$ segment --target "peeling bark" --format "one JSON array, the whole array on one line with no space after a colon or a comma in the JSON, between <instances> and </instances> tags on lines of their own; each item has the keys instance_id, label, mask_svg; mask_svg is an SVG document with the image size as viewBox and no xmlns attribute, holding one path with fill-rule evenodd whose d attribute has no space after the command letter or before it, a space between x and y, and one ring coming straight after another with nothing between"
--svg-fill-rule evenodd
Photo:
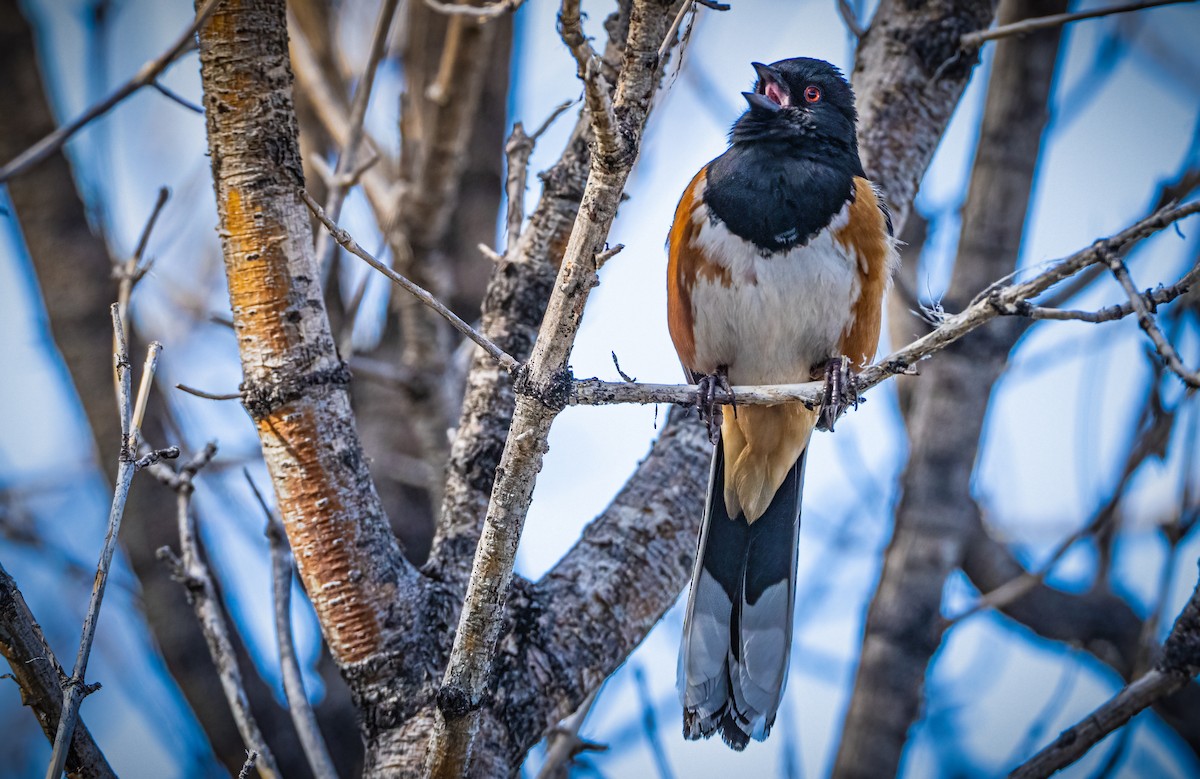
<instances>
[{"instance_id":1,"label":"peeling bark","mask_svg":"<svg viewBox=\"0 0 1200 779\"><path fill-rule=\"evenodd\" d=\"M417 587L415 571L405 564L369 477L351 414L346 388L349 374L337 355L322 299L307 212L293 189L302 183L283 0L230 0L221 6L201 35L201 72L210 150L233 318L244 371L243 402L258 430L281 514L305 586L319 617L331 654L343 669L363 667L387 647L397 630L414 621L400 614Z\"/></svg>"}]
</instances>

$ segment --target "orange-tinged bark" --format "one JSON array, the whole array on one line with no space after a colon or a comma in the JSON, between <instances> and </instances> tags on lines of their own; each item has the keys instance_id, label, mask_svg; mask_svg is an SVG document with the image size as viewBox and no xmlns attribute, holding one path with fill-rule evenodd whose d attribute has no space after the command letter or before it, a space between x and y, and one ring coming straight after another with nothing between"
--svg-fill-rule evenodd
<instances>
[{"instance_id":1,"label":"orange-tinged bark","mask_svg":"<svg viewBox=\"0 0 1200 779\"><path fill-rule=\"evenodd\" d=\"M232 0L223 4L201 36L201 66L210 148L232 312L244 371L243 402L257 426L282 518L295 553L300 574L316 610L333 657L344 671L383 654L392 642L383 626L409 622L393 612L415 603L416 572L403 560L369 476L347 397L349 373L336 352L321 293L308 216L295 190L302 182L282 0Z\"/></svg>"}]
</instances>

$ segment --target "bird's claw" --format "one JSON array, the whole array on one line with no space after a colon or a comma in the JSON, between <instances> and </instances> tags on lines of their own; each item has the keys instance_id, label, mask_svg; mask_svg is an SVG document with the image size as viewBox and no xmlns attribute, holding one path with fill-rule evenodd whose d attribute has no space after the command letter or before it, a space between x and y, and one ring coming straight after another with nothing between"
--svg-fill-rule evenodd
<instances>
[{"instance_id":1,"label":"bird's claw","mask_svg":"<svg viewBox=\"0 0 1200 779\"><path fill-rule=\"evenodd\" d=\"M717 390L722 390L733 397L732 389L727 376L727 370L726 366L719 366L716 372L702 376L697 382L697 405L701 419L704 421L710 442L714 444L718 441L721 423L721 414L716 399ZM731 405L736 415L736 402L731 400Z\"/></svg>"},{"instance_id":2,"label":"bird's claw","mask_svg":"<svg viewBox=\"0 0 1200 779\"><path fill-rule=\"evenodd\" d=\"M837 420L849 406L857 407L859 400L856 378L851 372L849 361L845 356L829 359L825 367L824 376L825 384L823 397L818 416L817 429L832 431Z\"/></svg>"}]
</instances>

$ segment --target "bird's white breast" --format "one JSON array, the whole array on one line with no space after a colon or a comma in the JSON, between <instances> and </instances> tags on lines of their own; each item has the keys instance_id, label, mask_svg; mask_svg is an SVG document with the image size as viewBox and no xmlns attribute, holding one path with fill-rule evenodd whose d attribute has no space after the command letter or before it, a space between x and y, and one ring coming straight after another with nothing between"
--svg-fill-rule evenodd
<instances>
[{"instance_id":1,"label":"bird's white breast","mask_svg":"<svg viewBox=\"0 0 1200 779\"><path fill-rule=\"evenodd\" d=\"M692 214L699 229L692 241L708 260L716 262L728 271L728 279L699 275L691 292L697 369L705 373L714 373L719 366L727 366L731 384L793 383L809 380L811 370L838 354L841 338L847 328L860 291L857 256L832 237L835 230L846 223L847 208L805 245L764 257L760 248L730 232L721 222L710 219L703 205Z\"/></svg>"}]
</instances>

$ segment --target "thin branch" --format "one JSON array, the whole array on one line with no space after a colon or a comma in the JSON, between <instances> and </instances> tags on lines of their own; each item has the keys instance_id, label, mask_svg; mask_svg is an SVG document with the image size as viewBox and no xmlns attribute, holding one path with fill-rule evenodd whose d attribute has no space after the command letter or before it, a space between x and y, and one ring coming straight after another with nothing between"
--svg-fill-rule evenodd
<instances>
[{"instance_id":1,"label":"thin branch","mask_svg":"<svg viewBox=\"0 0 1200 779\"><path fill-rule=\"evenodd\" d=\"M259 755L253 750L249 750L245 761L238 775L238 779L249 779L250 776Z\"/></svg>"},{"instance_id":2,"label":"thin branch","mask_svg":"<svg viewBox=\"0 0 1200 779\"><path fill-rule=\"evenodd\" d=\"M847 28L856 39L860 39L865 35L866 30L859 21L855 12L848 0L837 0L837 9L843 21Z\"/></svg>"},{"instance_id":3,"label":"thin branch","mask_svg":"<svg viewBox=\"0 0 1200 779\"><path fill-rule=\"evenodd\" d=\"M500 16L507 12L514 12L523 4L525 0L501 0L482 6L444 3L437 0L424 0L425 5L436 12L451 16L459 16L470 17L482 24Z\"/></svg>"},{"instance_id":4,"label":"thin branch","mask_svg":"<svg viewBox=\"0 0 1200 779\"><path fill-rule=\"evenodd\" d=\"M204 108L190 101L178 93L162 84L160 81L156 80L149 85L164 96L188 110L203 116Z\"/></svg>"},{"instance_id":5,"label":"thin branch","mask_svg":"<svg viewBox=\"0 0 1200 779\"><path fill-rule=\"evenodd\" d=\"M517 361L451 311L427 291L382 263L359 245L347 232L332 221L310 195L301 188L297 190L301 199L341 246L367 263L395 283L409 292L425 305L443 317L457 330L480 346L510 373L520 367Z\"/></svg>"},{"instance_id":6,"label":"thin branch","mask_svg":"<svg viewBox=\"0 0 1200 779\"><path fill-rule=\"evenodd\" d=\"M689 11L692 11L695 6L694 0L687 0L687 2L682 3L658 50L658 55L660 63L663 61L672 45L676 40L677 35L684 19Z\"/></svg>"},{"instance_id":7,"label":"thin branch","mask_svg":"<svg viewBox=\"0 0 1200 779\"><path fill-rule=\"evenodd\" d=\"M1056 740L1010 774L1011 779L1031 779L1047 777L1082 757L1090 748L1156 701L1184 687L1200 670L1200 580L1175 623L1165 643L1162 658L1156 667L1124 688L1116 695L1074 726L1063 732Z\"/></svg>"},{"instance_id":8,"label":"thin branch","mask_svg":"<svg viewBox=\"0 0 1200 779\"><path fill-rule=\"evenodd\" d=\"M140 465L135 457L141 414L135 413L131 401L131 383L129 357L118 305L114 304L111 309L115 340L118 346L114 358L118 379L118 390L122 435L118 474L104 540L72 674L63 685L63 708L56 733L51 761L46 773L46 779L59 779L63 772L82 700L89 691L85 678L101 606L131 482ZM149 348L139 391L139 404L144 410L144 396L151 386L161 344L153 341Z\"/></svg>"},{"instance_id":9,"label":"thin branch","mask_svg":"<svg viewBox=\"0 0 1200 779\"><path fill-rule=\"evenodd\" d=\"M180 546L179 557L166 545L158 550L158 558L171 567L173 577L183 585L200 625L239 733L248 750L257 755L259 774L264 777L277 778L279 772L273 756L252 714L227 624L210 570L204 560L202 543L190 505L196 474L212 460L216 453L216 443L210 442L174 475L167 469L153 469L152 474L176 493L177 517Z\"/></svg>"},{"instance_id":10,"label":"thin branch","mask_svg":"<svg viewBox=\"0 0 1200 779\"><path fill-rule=\"evenodd\" d=\"M1142 293L1138 291L1133 282L1128 269L1124 262L1116 254L1107 258L1108 266L1128 296L1133 309L1137 314L1140 326L1150 339L1159 354L1164 360L1169 369L1193 389L1200 388L1200 371L1192 371L1184 364L1177 351L1159 327Z\"/></svg>"},{"instance_id":11,"label":"thin branch","mask_svg":"<svg viewBox=\"0 0 1200 779\"><path fill-rule=\"evenodd\" d=\"M522 122L516 121L505 146L506 162L506 171L505 190L507 201L505 254L512 254L519 240L525 216L524 198L527 185L527 171L529 159L534 149L534 139L526 133Z\"/></svg>"},{"instance_id":12,"label":"thin branch","mask_svg":"<svg viewBox=\"0 0 1200 779\"><path fill-rule=\"evenodd\" d=\"M1024 316L1036 308L1030 301L1057 283L1092 265L1109 263L1109 257L1117 257L1135 243L1176 222L1200 212L1200 201L1179 207L1158 211L1112 237L1096 241L1089 247L1048 265L1042 272L1027 280L1002 286L992 285L959 314L947 316L939 327L867 368L856 377L856 386L861 393L894 375L910 373L915 365L998 316ZM588 379L573 381L568 402L573 405L602 405L624 403L669 403L688 404L695 401L697 388L693 385L633 384ZM717 392L715 402L729 404L735 396L738 404L765 405L798 401L813 409L822 401L823 382L814 381L796 384L733 387L733 393ZM1130 305L1145 307L1147 299L1135 291L1136 301ZM1190 272L1169 290L1187 281L1188 286L1196 279Z\"/></svg>"},{"instance_id":13,"label":"thin branch","mask_svg":"<svg viewBox=\"0 0 1200 779\"><path fill-rule=\"evenodd\" d=\"M1085 11L1050 15L1023 20L985 30L964 34L961 39L961 46L966 49L975 48L988 41L1015 35L1023 35L1041 30L1063 25L1075 21L1106 16L1192 1L1190 0L1152 0L1145 2L1140 2Z\"/></svg>"},{"instance_id":14,"label":"thin branch","mask_svg":"<svg viewBox=\"0 0 1200 779\"><path fill-rule=\"evenodd\" d=\"M192 48L194 36L222 0L207 0L188 27L163 54L143 65L135 76L104 99L91 107L73 121L56 129L0 169L0 184L38 164L60 149L65 142L90 122L103 115L142 87L153 84L161 73L177 59Z\"/></svg>"},{"instance_id":15,"label":"thin branch","mask_svg":"<svg viewBox=\"0 0 1200 779\"><path fill-rule=\"evenodd\" d=\"M276 635L285 694L293 723L312 772L316 779L337 779L337 775L306 692L300 667L297 659L292 630L290 599L293 576L293 559L283 525L272 511L247 470L243 468L244 476L266 518L265 534L269 542L271 561Z\"/></svg>"},{"instance_id":16,"label":"thin branch","mask_svg":"<svg viewBox=\"0 0 1200 779\"><path fill-rule=\"evenodd\" d=\"M508 204L506 216L506 242L505 255L512 254L520 237L525 216L524 203L527 180L528 163L538 139L553 123L560 116L577 101L565 101L556 107L533 134L526 133L522 122L516 121L505 146L506 162L506 172L505 191ZM471 8L471 6L452 6L456 8Z\"/></svg>"},{"instance_id":17,"label":"thin branch","mask_svg":"<svg viewBox=\"0 0 1200 779\"><path fill-rule=\"evenodd\" d=\"M62 695L61 682L65 675L14 580L0 564L0 651L12 669L9 675L20 687L22 702L30 707L47 737L52 739L56 732L62 709ZM111 779L116 775L81 719L74 729L67 766L72 775L88 779Z\"/></svg>"},{"instance_id":18,"label":"thin branch","mask_svg":"<svg viewBox=\"0 0 1200 779\"><path fill-rule=\"evenodd\" d=\"M347 116L349 109L335 87L333 77L324 71L315 52L305 36L301 26L293 20L289 9L289 27L291 60L297 83L311 103L318 120L333 142L343 149L347 147L351 137L351 127ZM387 173L377 166L367 171L363 171L362 180L363 189L380 225L391 224L394 196L393 187ZM383 162L382 168L389 172L394 170L395 161L380 152L379 147L364 130L365 145L373 156L378 156ZM336 177L329 169L325 180L331 187ZM310 160L315 166L325 163L318 156Z\"/></svg>"},{"instance_id":19,"label":"thin branch","mask_svg":"<svg viewBox=\"0 0 1200 779\"><path fill-rule=\"evenodd\" d=\"M663 41L658 50L658 58L660 68L665 61L670 50L676 43L678 32L689 10L698 12L697 6L702 6L717 11L728 11L732 7L728 4L716 2L710 0L689 0L682 4L673 21ZM693 17L682 37L681 47L689 37L695 18Z\"/></svg>"},{"instance_id":20,"label":"thin branch","mask_svg":"<svg viewBox=\"0 0 1200 779\"><path fill-rule=\"evenodd\" d=\"M1091 323L1100 323L1118 320L1134 313L1134 307L1131 301L1126 303L1109 306L1093 311L1067 310L1033 305L1025 314L1035 320L1081 321ZM1174 284L1166 287L1160 286L1142 293L1137 293L1148 309L1152 311L1158 306L1167 304L1191 289L1200 278L1200 262Z\"/></svg>"},{"instance_id":21,"label":"thin branch","mask_svg":"<svg viewBox=\"0 0 1200 779\"><path fill-rule=\"evenodd\" d=\"M563 0L559 16L560 36L571 52L577 63L577 74L584 84L585 103L590 114L597 154L603 159L611 160L620 156L623 146L617 126L610 89L601 69L602 63L583 33L579 0Z\"/></svg>"},{"instance_id":22,"label":"thin branch","mask_svg":"<svg viewBox=\"0 0 1200 779\"><path fill-rule=\"evenodd\" d=\"M582 739L579 734L597 698L601 687L590 692L578 709L553 730L548 742L545 761L540 768L536 779L567 779L576 757L587 751L606 751L609 747Z\"/></svg>"},{"instance_id":23,"label":"thin branch","mask_svg":"<svg viewBox=\"0 0 1200 779\"><path fill-rule=\"evenodd\" d=\"M343 145L336 164L333 177L328 183L329 189L326 199L325 211L336 221L339 217L349 183L354 180L347 177L355 168L359 147L363 139L365 115L368 107L378 65L386 51L388 36L400 0L385 0L380 8L363 74L354 95L349 118L348 137ZM316 255L323 277L327 275L331 265L333 246L325 232L318 235Z\"/></svg>"},{"instance_id":24,"label":"thin branch","mask_svg":"<svg viewBox=\"0 0 1200 779\"><path fill-rule=\"evenodd\" d=\"M228 393L212 393L195 388L189 386L181 383L176 383L175 388L197 397L210 400L230 400L241 399L242 393L238 392Z\"/></svg>"},{"instance_id":25,"label":"thin branch","mask_svg":"<svg viewBox=\"0 0 1200 779\"><path fill-rule=\"evenodd\" d=\"M1063 539L1036 571L1026 571L997 588L986 593L972 605L959 614L946 620L943 628L947 630L982 611L989 609L1002 609L1020 599L1044 582L1046 578L1069 549L1080 540L1095 533L1098 529L1095 523L1088 523ZM1102 511L1100 516L1112 516Z\"/></svg>"},{"instance_id":26,"label":"thin branch","mask_svg":"<svg viewBox=\"0 0 1200 779\"><path fill-rule=\"evenodd\" d=\"M673 779L674 775L660 736L653 701L645 678L645 674L641 666L637 664L634 668L634 673L642 715L641 719L643 734L648 744L655 763L659 779Z\"/></svg>"}]
</instances>

